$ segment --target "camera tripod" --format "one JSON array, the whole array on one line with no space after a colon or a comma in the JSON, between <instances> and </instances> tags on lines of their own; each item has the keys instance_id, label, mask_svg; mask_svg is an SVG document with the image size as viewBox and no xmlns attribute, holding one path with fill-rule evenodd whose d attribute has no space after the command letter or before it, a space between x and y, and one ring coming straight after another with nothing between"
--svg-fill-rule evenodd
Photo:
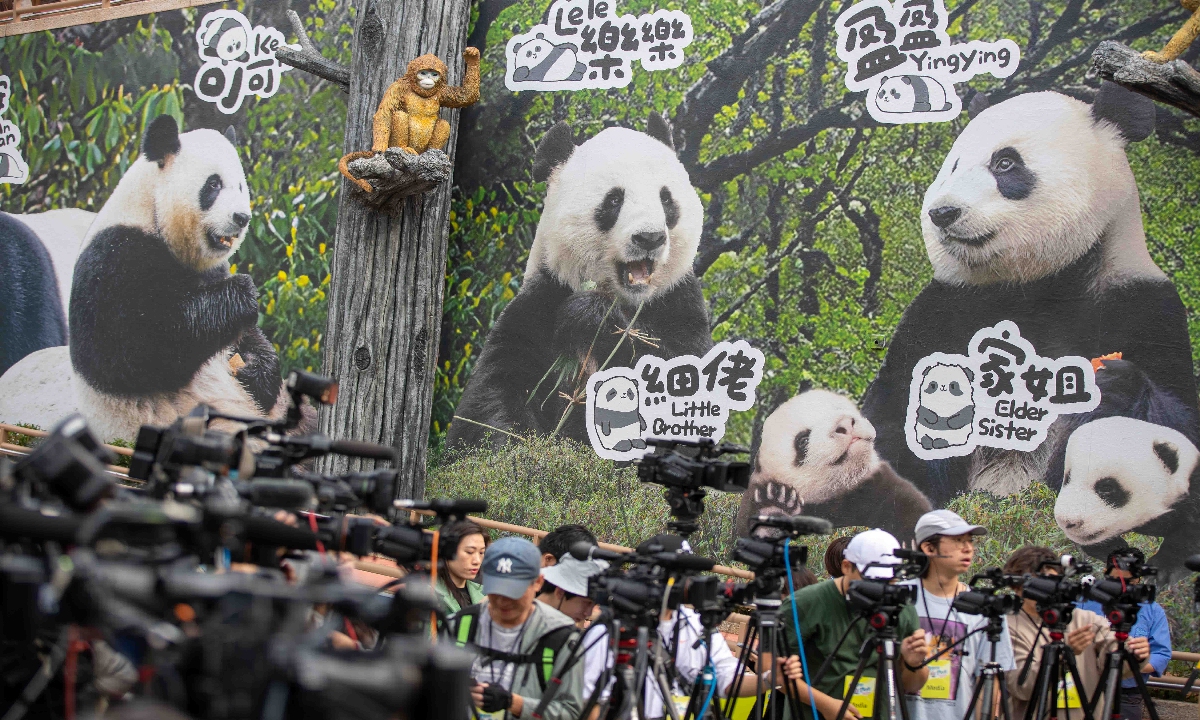
<instances>
[{"instance_id":1,"label":"camera tripod","mask_svg":"<svg viewBox=\"0 0 1200 720\"><path fill-rule=\"evenodd\" d=\"M1011 720L1010 699L1003 669L997 661L997 648L1005 625L1002 617L989 615L985 631L987 639L990 644L990 660L984 665L976 684L964 720L972 720L977 705L982 708L980 715L981 719L992 720ZM994 693L996 685L1000 687L999 714L996 713L996 701Z\"/></svg>"},{"instance_id":2,"label":"camera tripod","mask_svg":"<svg viewBox=\"0 0 1200 720\"><path fill-rule=\"evenodd\" d=\"M1042 611L1042 624L1039 628L1037 638L1048 624L1051 642L1043 647L1041 662L1030 703L1026 710L1024 720L1041 720L1047 716L1056 720L1059 716L1058 688L1065 685L1066 678L1070 677L1080 698L1085 720L1094 720L1090 704L1083 701L1084 686L1072 651L1064 640L1066 628L1071 616L1070 611L1064 613L1052 608ZM1019 676L1018 684L1023 684L1028 675L1034 651L1031 651ZM1063 711L1069 715L1069 707ZM1068 696L1064 689L1064 700Z\"/></svg>"},{"instance_id":3,"label":"camera tripod","mask_svg":"<svg viewBox=\"0 0 1200 720\"><path fill-rule=\"evenodd\" d=\"M1127 665L1132 673L1139 693L1152 720L1159 720L1156 707L1148 691L1141 668L1141 662L1125 647L1129 630L1136 621L1136 607L1131 614L1125 614L1119 609L1110 614L1110 619L1117 614L1122 614L1122 622L1114 624L1118 646L1107 654L1105 667L1101 674L1097 687L1096 693L1087 706L1093 712L1103 696L1101 712L1097 717L1101 720L1108 720L1121 717L1120 698L1122 691L1121 680L1122 668Z\"/></svg>"},{"instance_id":4,"label":"camera tripod","mask_svg":"<svg viewBox=\"0 0 1200 720\"><path fill-rule=\"evenodd\" d=\"M763 691L762 678L766 677L770 679L769 689L777 687L778 659L785 659L793 655L780 623L779 612L782 603L779 590L775 590L756 597L745 638L734 674L735 680L721 712L723 718L732 718L734 707L742 685L745 671L756 643L759 650L757 669L759 680L760 701L756 704L750 717L756 720L782 720L784 713L780 702L774 701L767 703L766 698L773 694L773 690ZM793 681L784 677L784 689L793 718L797 717L800 698L798 689ZM768 657L771 665L764 673L763 664Z\"/></svg>"},{"instance_id":5,"label":"camera tripod","mask_svg":"<svg viewBox=\"0 0 1200 720\"><path fill-rule=\"evenodd\" d=\"M867 665L873 655L877 656L874 720L909 720L908 708L903 695L899 664L900 644L894 623L894 617L885 612L880 611L869 617L868 622L875 631L863 644L859 652L859 661L853 678L847 689L835 720L843 720Z\"/></svg>"},{"instance_id":6,"label":"camera tripod","mask_svg":"<svg viewBox=\"0 0 1200 720\"><path fill-rule=\"evenodd\" d=\"M643 717L647 692L659 692L663 700L665 716L671 720L683 720L672 698L672 688L675 684L673 662L663 660L661 642L656 630L652 641L651 626L641 623L633 627L623 627L621 620L614 620L608 626L608 638L613 651L614 664L610 671L602 674L597 684L595 696L587 701L580 717L587 717L594 706L600 707L598 717L613 720L629 720ZM615 678L616 682L608 699L596 703L595 699L611 679Z\"/></svg>"}]
</instances>

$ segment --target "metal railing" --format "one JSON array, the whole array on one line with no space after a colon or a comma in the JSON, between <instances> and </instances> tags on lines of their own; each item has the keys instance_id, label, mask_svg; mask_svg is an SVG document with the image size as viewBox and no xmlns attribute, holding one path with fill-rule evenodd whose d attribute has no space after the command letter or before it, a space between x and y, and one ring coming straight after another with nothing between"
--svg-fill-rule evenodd
<instances>
[{"instance_id":1,"label":"metal railing","mask_svg":"<svg viewBox=\"0 0 1200 720\"><path fill-rule=\"evenodd\" d=\"M0 0L0 37L55 29L64 27L105 21L120 18L210 4L222 0L55 0L51 1L31 0Z\"/></svg>"}]
</instances>

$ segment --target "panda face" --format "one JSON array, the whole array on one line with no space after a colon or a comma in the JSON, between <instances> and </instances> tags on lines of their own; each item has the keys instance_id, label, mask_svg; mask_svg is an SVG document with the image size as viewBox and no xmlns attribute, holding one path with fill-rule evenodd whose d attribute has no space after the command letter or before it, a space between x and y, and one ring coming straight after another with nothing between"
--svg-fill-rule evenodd
<instances>
[{"instance_id":1,"label":"panda face","mask_svg":"<svg viewBox=\"0 0 1200 720\"><path fill-rule=\"evenodd\" d=\"M591 286L607 291L631 306L668 290L687 275L698 247L704 211L685 169L669 146L648 135L625 128L608 128L573 150L569 158L549 175L547 196L527 268L528 274L543 266L576 292Z\"/></svg>"},{"instance_id":2,"label":"panda face","mask_svg":"<svg viewBox=\"0 0 1200 720\"><path fill-rule=\"evenodd\" d=\"M937 279L954 284L980 284L1034 281L1062 269L1087 253L1122 212L1137 212L1137 189L1124 152L1124 142L1114 125L1094 119L1089 105L1057 93L1041 92L1020 95L983 111L970 122L952 147L938 175L926 192L922 209L922 225L926 248Z\"/></svg>"},{"instance_id":3,"label":"panda face","mask_svg":"<svg viewBox=\"0 0 1200 720\"><path fill-rule=\"evenodd\" d=\"M920 394L921 405L944 417L951 415L962 408L972 404L972 385L966 370L959 366L938 363L929 368L923 376Z\"/></svg>"},{"instance_id":4,"label":"panda face","mask_svg":"<svg viewBox=\"0 0 1200 720\"><path fill-rule=\"evenodd\" d=\"M786 401L765 420L755 466L768 478L786 483L797 489L806 503L820 502L851 488L880 463L873 446L876 433L875 428L859 411L852 401L838 394L824 390L810 390Z\"/></svg>"},{"instance_id":5,"label":"panda face","mask_svg":"<svg viewBox=\"0 0 1200 720\"><path fill-rule=\"evenodd\" d=\"M596 406L609 410L620 412L628 412L638 409L639 399L637 386L634 381L629 378L619 376L608 379L596 390Z\"/></svg>"},{"instance_id":6,"label":"panda face","mask_svg":"<svg viewBox=\"0 0 1200 720\"><path fill-rule=\"evenodd\" d=\"M1170 511L1171 507L1188 494L1191 474L1196 468L1200 453L1184 435L1170 428L1127 417L1108 417L1085 424L1072 433L1067 443L1063 482L1055 507L1055 519L1070 540L1085 545L1099 543L1141 526Z\"/></svg>"},{"instance_id":7,"label":"panda face","mask_svg":"<svg viewBox=\"0 0 1200 720\"><path fill-rule=\"evenodd\" d=\"M237 59L246 51L248 40L246 30L239 25L223 32L217 40L215 46L216 53L221 60L230 61Z\"/></svg>"},{"instance_id":8,"label":"panda face","mask_svg":"<svg viewBox=\"0 0 1200 720\"><path fill-rule=\"evenodd\" d=\"M876 104L879 109L885 112L896 113L905 113L912 112L915 102L915 93L910 83L904 82L903 76L886 78L881 84L876 94Z\"/></svg>"},{"instance_id":9,"label":"panda face","mask_svg":"<svg viewBox=\"0 0 1200 720\"><path fill-rule=\"evenodd\" d=\"M543 38L540 34L536 38L525 43L518 48L515 57L515 66L522 67L532 68L537 66L550 52L554 46Z\"/></svg>"},{"instance_id":10,"label":"panda face","mask_svg":"<svg viewBox=\"0 0 1200 720\"><path fill-rule=\"evenodd\" d=\"M202 272L226 261L237 251L244 237L251 213L248 185L235 148L224 135L214 130L202 129L178 135L180 151L166 158L161 168L152 168L155 216L160 232L177 258L185 264Z\"/></svg>"}]
</instances>

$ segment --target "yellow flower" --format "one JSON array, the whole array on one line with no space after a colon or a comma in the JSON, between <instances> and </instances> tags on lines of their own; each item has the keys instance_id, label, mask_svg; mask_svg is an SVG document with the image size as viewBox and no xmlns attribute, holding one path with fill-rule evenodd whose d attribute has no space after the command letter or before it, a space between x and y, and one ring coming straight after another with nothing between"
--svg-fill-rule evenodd
<instances>
[{"instance_id":1,"label":"yellow flower","mask_svg":"<svg viewBox=\"0 0 1200 720\"><path fill-rule=\"evenodd\" d=\"M310 282L310 278L306 275L302 275L297 278L296 283L297 287L306 287Z\"/></svg>"},{"instance_id":2,"label":"yellow flower","mask_svg":"<svg viewBox=\"0 0 1200 720\"><path fill-rule=\"evenodd\" d=\"M237 265L238 264L234 263L230 265L230 274L236 274L237 272Z\"/></svg>"},{"instance_id":3,"label":"yellow flower","mask_svg":"<svg viewBox=\"0 0 1200 720\"><path fill-rule=\"evenodd\" d=\"M290 229L290 235L293 246L296 240L297 229L295 225L293 224Z\"/></svg>"},{"instance_id":4,"label":"yellow flower","mask_svg":"<svg viewBox=\"0 0 1200 720\"><path fill-rule=\"evenodd\" d=\"M285 252L287 257L292 257L294 253L294 242L293 244L289 244L286 248Z\"/></svg>"},{"instance_id":5,"label":"yellow flower","mask_svg":"<svg viewBox=\"0 0 1200 720\"><path fill-rule=\"evenodd\" d=\"M326 251L327 247L325 243L320 243L318 247L319 253L319 254L324 255Z\"/></svg>"},{"instance_id":6,"label":"yellow flower","mask_svg":"<svg viewBox=\"0 0 1200 720\"><path fill-rule=\"evenodd\" d=\"M512 278L512 272L506 272L501 279L501 284L504 285L508 284Z\"/></svg>"},{"instance_id":7,"label":"yellow flower","mask_svg":"<svg viewBox=\"0 0 1200 720\"><path fill-rule=\"evenodd\" d=\"M326 299L326 294L322 291L318 289L314 296L317 300L322 301Z\"/></svg>"},{"instance_id":8,"label":"yellow flower","mask_svg":"<svg viewBox=\"0 0 1200 720\"><path fill-rule=\"evenodd\" d=\"M272 315L274 311L275 307L275 300L271 298L268 302L266 309L266 315ZM276 346L277 351L279 346Z\"/></svg>"},{"instance_id":9,"label":"yellow flower","mask_svg":"<svg viewBox=\"0 0 1200 720\"><path fill-rule=\"evenodd\" d=\"M281 269L277 274L277 277L280 282L283 282L287 280L287 273Z\"/></svg>"},{"instance_id":10,"label":"yellow flower","mask_svg":"<svg viewBox=\"0 0 1200 720\"><path fill-rule=\"evenodd\" d=\"M327 274L322 281L321 285L323 286L328 285L331 279L331 275L327 273Z\"/></svg>"},{"instance_id":11,"label":"yellow flower","mask_svg":"<svg viewBox=\"0 0 1200 720\"><path fill-rule=\"evenodd\" d=\"M496 207L492 207L490 210L490 214L494 217L496 217L498 213L498 209Z\"/></svg>"},{"instance_id":12,"label":"yellow flower","mask_svg":"<svg viewBox=\"0 0 1200 720\"><path fill-rule=\"evenodd\" d=\"M303 315L304 313L304 309L303 307L299 307L297 308L297 312L299 315Z\"/></svg>"}]
</instances>

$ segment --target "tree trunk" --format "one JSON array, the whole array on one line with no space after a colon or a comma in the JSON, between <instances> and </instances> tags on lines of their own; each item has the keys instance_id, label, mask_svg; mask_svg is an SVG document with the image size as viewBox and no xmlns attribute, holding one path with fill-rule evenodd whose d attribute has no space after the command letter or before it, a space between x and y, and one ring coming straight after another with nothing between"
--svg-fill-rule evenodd
<instances>
[{"instance_id":1,"label":"tree trunk","mask_svg":"<svg viewBox=\"0 0 1200 720\"><path fill-rule=\"evenodd\" d=\"M340 382L338 403L321 409L319 430L337 438L364 440L392 446L398 449L398 497L423 496L434 373L443 302L450 191L449 181L433 191L406 200L401 211L393 215L370 210L343 184L334 249L323 370ZM356 23L344 152L369 149L372 143L372 117L386 88L405 73L409 60L426 53L436 53L450 68L449 85L461 84L464 64L461 56L469 23L469 0L360 0ZM321 469L330 473L372 467L373 461L326 458ZM453 157L457 133L457 111L442 110L452 127L446 150Z\"/></svg>"}]
</instances>

